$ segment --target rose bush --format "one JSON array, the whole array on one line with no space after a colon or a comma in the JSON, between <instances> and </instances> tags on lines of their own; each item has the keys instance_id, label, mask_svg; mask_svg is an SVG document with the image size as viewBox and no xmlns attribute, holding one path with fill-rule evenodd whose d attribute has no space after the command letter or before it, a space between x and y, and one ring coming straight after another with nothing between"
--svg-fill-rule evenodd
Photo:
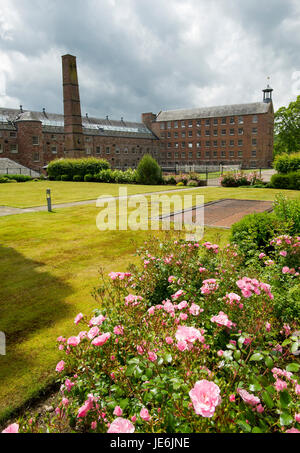
<instances>
[{"instance_id":1,"label":"rose bush","mask_svg":"<svg viewBox=\"0 0 300 453\"><path fill-rule=\"evenodd\" d=\"M207 242L203 244L189 243L182 240L161 240L154 238L137 252L141 260L141 266L131 266L128 273L114 272L107 277L103 275L100 287L93 294L99 306L89 317L81 313L74 318L75 335L69 338L59 337L56 342L63 356L56 367L60 382L60 401L54 414L43 420L38 418L20 419L17 424L7 428L7 432L40 432L46 429L50 432L79 432L122 433L145 432L155 433L230 432L300 432L299 417L299 348L300 340L299 317L287 317L284 309L277 309L288 292L299 288L299 237L282 236L274 239L275 253L270 257L259 255L254 263L246 268L236 246L228 244L223 250L218 245Z\"/></svg>"}]
</instances>

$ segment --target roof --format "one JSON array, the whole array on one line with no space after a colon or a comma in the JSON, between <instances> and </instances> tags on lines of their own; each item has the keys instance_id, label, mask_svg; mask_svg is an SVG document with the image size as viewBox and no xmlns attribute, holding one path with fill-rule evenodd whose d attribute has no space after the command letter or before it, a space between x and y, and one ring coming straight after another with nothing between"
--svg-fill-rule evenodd
<instances>
[{"instance_id":1,"label":"roof","mask_svg":"<svg viewBox=\"0 0 300 453\"><path fill-rule=\"evenodd\" d=\"M84 133L92 135L109 136L114 136L131 137L153 139L157 137L142 123L123 121L118 121L107 119L92 118L86 117L82 117L82 124ZM15 109L0 108L0 128L6 127L20 121L41 121L45 132L60 133L64 133L64 116L61 114L56 114L45 112L37 112L26 110L22 111Z\"/></svg>"},{"instance_id":2,"label":"roof","mask_svg":"<svg viewBox=\"0 0 300 453\"><path fill-rule=\"evenodd\" d=\"M164 111L160 112L157 116L157 121L161 121L182 120L187 119L210 118L231 116L259 114L268 113L270 107L270 103L259 102L255 103L243 104L226 105L222 106L210 107L188 109L184 109Z\"/></svg>"}]
</instances>

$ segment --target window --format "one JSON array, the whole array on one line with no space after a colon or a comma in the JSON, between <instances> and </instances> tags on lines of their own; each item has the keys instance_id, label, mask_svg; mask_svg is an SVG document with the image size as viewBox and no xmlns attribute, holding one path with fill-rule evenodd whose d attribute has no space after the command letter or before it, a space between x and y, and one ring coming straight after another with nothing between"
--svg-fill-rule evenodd
<instances>
[{"instance_id":1,"label":"window","mask_svg":"<svg viewBox=\"0 0 300 453\"><path fill-rule=\"evenodd\" d=\"M175 145L175 148L178 148L178 143L176 141Z\"/></svg>"},{"instance_id":2,"label":"window","mask_svg":"<svg viewBox=\"0 0 300 453\"><path fill-rule=\"evenodd\" d=\"M192 137L193 135L193 131L189 131L189 137Z\"/></svg>"},{"instance_id":3,"label":"window","mask_svg":"<svg viewBox=\"0 0 300 453\"><path fill-rule=\"evenodd\" d=\"M165 129L165 123L161 122L163 123L160 123L160 129L163 130Z\"/></svg>"},{"instance_id":4,"label":"window","mask_svg":"<svg viewBox=\"0 0 300 453\"><path fill-rule=\"evenodd\" d=\"M197 137L201 137L201 130L197 130Z\"/></svg>"},{"instance_id":5,"label":"window","mask_svg":"<svg viewBox=\"0 0 300 453\"><path fill-rule=\"evenodd\" d=\"M224 140L221 141L221 146L224 147L226 146L226 141Z\"/></svg>"},{"instance_id":6,"label":"window","mask_svg":"<svg viewBox=\"0 0 300 453\"><path fill-rule=\"evenodd\" d=\"M206 158L210 158L210 152L208 151L206 151Z\"/></svg>"},{"instance_id":7,"label":"window","mask_svg":"<svg viewBox=\"0 0 300 453\"><path fill-rule=\"evenodd\" d=\"M234 129L230 129L230 135L234 135Z\"/></svg>"},{"instance_id":8,"label":"window","mask_svg":"<svg viewBox=\"0 0 300 453\"><path fill-rule=\"evenodd\" d=\"M257 145L257 139L252 139L252 145L255 146Z\"/></svg>"},{"instance_id":9,"label":"window","mask_svg":"<svg viewBox=\"0 0 300 453\"><path fill-rule=\"evenodd\" d=\"M217 141L216 139L213 143L213 146L216 147L217 147L218 142Z\"/></svg>"},{"instance_id":10,"label":"window","mask_svg":"<svg viewBox=\"0 0 300 453\"><path fill-rule=\"evenodd\" d=\"M241 135L245 134L244 133L244 129L243 128L239 128L238 130L238 134Z\"/></svg>"},{"instance_id":11,"label":"window","mask_svg":"<svg viewBox=\"0 0 300 453\"><path fill-rule=\"evenodd\" d=\"M171 144L170 141L167 145L168 148L171 148Z\"/></svg>"},{"instance_id":12,"label":"window","mask_svg":"<svg viewBox=\"0 0 300 453\"><path fill-rule=\"evenodd\" d=\"M175 132L174 135L175 138L178 138L178 132Z\"/></svg>"},{"instance_id":13,"label":"window","mask_svg":"<svg viewBox=\"0 0 300 453\"><path fill-rule=\"evenodd\" d=\"M168 151L167 156L169 159L172 157L172 153L170 152L169 153Z\"/></svg>"},{"instance_id":14,"label":"window","mask_svg":"<svg viewBox=\"0 0 300 453\"><path fill-rule=\"evenodd\" d=\"M234 140L230 140L230 146L234 146Z\"/></svg>"},{"instance_id":15,"label":"window","mask_svg":"<svg viewBox=\"0 0 300 453\"><path fill-rule=\"evenodd\" d=\"M232 117L230 119L230 124L235 124L235 119L236 118Z\"/></svg>"},{"instance_id":16,"label":"window","mask_svg":"<svg viewBox=\"0 0 300 453\"><path fill-rule=\"evenodd\" d=\"M170 138L171 138L171 132L168 132L167 137Z\"/></svg>"},{"instance_id":17,"label":"window","mask_svg":"<svg viewBox=\"0 0 300 453\"><path fill-rule=\"evenodd\" d=\"M217 153L216 149L213 153L213 156L216 157L217 157Z\"/></svg>"},{"instance_id":18,"label":"window","mask_svg":"<svg viewBox=\"0 0 300 453\"><path fill-rule=\"evenodd\" d=\"M106 147L106 155L109 155L110 153L110 147Z\"/></svg>"},{"instance_id":19,"label":"window","mask_svg":"<svg viewBox=\"0 0 300 453\"><path fill-rule=\"evenodd\" d=\"M192 159L193 157L193 153L191 152L189 152L189 158Z\"/></svg>"},{"instance_id":20,"label":"window","mask_svg":"<svg viewBox=\"0 0 300 453\"><path fill-rule=\"evenodd\" d=\"M238 151L238 157L241 157L239 158L243 157L243 152L242 151Z\"/></svg>"},{"instance_id":21,"label":"window","mask_svg":"<svg viewBox=\"0 0 300 453\"><path fill-rule=\"evenodd\" d=\"M124 154L128 154L128 149L126 146L124 149ZM100 148L100 147L99 146L99 148Z\"/></svg>"},{"instance_id":22,"label":"window","mask_svg":"<svg viewBox=\"0 0 300 453\"><path fill-rule=\"evenodd\" d=\"M201 158L201 152L198 151L197 154L197 158Z\"/></svg>"},{"instance_id":23,"label":"window","mask_svg":"<svg viewBox=\"0 0 300 453\"><path fill-rule=\"evenodd\" d=\"M56 140L57 139L56 135L51 135L51 139L54 140Z\"/></svg>"},{"instance_id":24,"label":"window","mask_svg":"<svg viewBox=\"0 0 300 453\"><path fill-rule=\"evenodd\" d=\"M205 145L206 147L210 147L210 141L206 141Z\"/></svg>"},{"instance_id":25,"label":"window","mask_svg":"<svg viewBox=\"0 0 300 453\"><path fill-rule=\"evenodd\" d=\"M213 132L214 136L217 136L218 134L218 130L214 130Z\"/></svg>"},{"instance_id":26,"label":"window","mask_svg":"<svg viewBox=\"0 0 300 453\"><path fill-rule=\"evenodd\" d=\"M91 155L92 153L92 152L91 148L86 148L86 153L87 155Z\"/></svg>"},{"instance_id":27,"label":"window","mask_svg":"<svg viewBox=\"0 0 300 453\"><path fill-rule=\"evenodd\" d=\"M3 150L1 142L0 145L0 153L3 153Z\"/></svg>"},{"instance_id":28,"label":"window","mask_svg":"<svg viewBox=\"0 0 300 453\"><path fill-rule=\"evenodd\" d=\"M183 137L181 138L185 138L186 137L186 133L184 132L182 132L181 136Z\"/></svg>"},{"instance_id":29,"label":"window","mask_svg":"<svg viewBox=\"0 0 300 453\"><path fill-rule=\"evenodd\" d=\"M165 133L164 132L160 134L161 139L162 138L165 138Z\"/></svg>"},{"instance_id":30,"label":"window","mask_svg":"<svg viewBox=\"0 0 300 453\"><path fill-rule=\"evenodd\" d=\"M120 148L118 147L116 147L115 152L116 154L120 154ZM140 151L142 151L141 149Z\"/></svg>"},{"instance_id":31,"label":"window","mask_svg":"<svg viewBox=\"0 0 300 453\"><path fill-rule=\"evenodd\" d=\"M174 128L178 128L178 121L175 121L174 124Z\"/></svg>"},{"instance_id":32,"label":"window","mask_svg":"<svg viewBox=\"0 0 300 453\"><path fill-rule=\"evenodd\" d=\"M205 124L206 126L210 126L210 119L206 119Z\"/></svg>"},{"instance_id":33,"label":"window","mask_svg":"<svg viewBox=\"0 0 300 453\"><path fill-rule=\"evenodd\" d=\"M198 147L196 148L200 148L201 146L201 142L197 142L196 146Z\"/></svg>"},{"instance_id":34,"label":"window","mask_svg":"<svg viewBox=\"0 0 300 453\"><path fill-rule=\"evenodd\" d=\"M33 136L32 139L32 144L35 145L39 145L39 137L37 136Z\"/></svg>"},{"instance_id":35,"label":"window","mask_svg":"<svg viewBox=\"0 0 300 453\"><path fill-rule=\"evenodd\" d=\"M10 132L10 137L12 138L16 138L17 135L16 132Z\"/></svg>"},{"instance_id":36,"label":"window","mask_svg":"<svg viewBox=\"0 0 300 453\"><path fill-rule=\"evenodd\" d=\"M226 153L223 149L221 152L221 157L226 157Z\"/></svg>"},{"instance_id":37,"label":"window","mask_svg":"<svg viewBox=\"0 0 300 453\"><path fill-rule=\"evenodd\" d=\"M192 148L193 147L193 143L189 142L188 144L188 148Z\"/></svg>"},{"instance_id":38,"label":"window","mask_svg":"<svg viewBox=\"0 0 300 453\"><path fill-rule=\"evenodd\" d=\"M171 121L167 122L167 128L170 129L171 127L171 122L169 122Z\"/></svg>"},{"instance_id":39,"label":"window","mask_svg":"<svg viewBox=\"0 0 300 453\"><path fill-rule=\"evenodd\" d=\"M181 145L182 148L185 148L185 142L182 142Z\"/></svg>"},{"instance_id":40,"label":"window","mask_svg":"<svg viewBox=\"0 0 300 453\"><path fill-rule=\"evenodd\" d=\"M185 158L186 157L186 153L184 152L181 153L181 158Z\"/></svg>"},{"instance_id":41,"label":"window","mask_svg":"<svg viewBox=\"0 0 300 453\"><path fill-rule=\"evenodd\" d=\"M91 137L85 137L85 141L87 142L91 142Z\"/></svg>"},{"instance_id":42,"label":"window","mask_svg":"<svg viewBox=\"0 0 300 453\"><path fill-rule=\"evenodd\" d=\"M210 131L208 130L206 130L205 133L206 136L210 136Z\"/></svg>"},{"instance_id":43,"label":"window","mask_svg":"<svg viewBox=\"0 0 300 453\"><path fill-rule=\"evenodd\" d=\"M243 146L243 140L238 140L238 146Z\"/></svg>"},{"instance_id":44,"label":"window","mask_svg":"<svg viewBox=\"0 0 300 453\"><path fill-rule=\"evenodd\" d=\"M18 152L18 146L17 144L14 144L10 145L10 150L12 154L17 154Z\"/></svg>"},{"instance_id":45,"label":"window","mask_svg":"<svg viewBox=\"0 0 300 453\"><path fill-rule=\"evenodd\" d=\"M40 160L40 156L39 152L34 152L33 155L33 161L35 162L39 162Z\"/></svg>"},{"instance_id":46,"label":"window","mask_svg":"<svg viewBox=\"0 0 300 453\"><path fill-rule=\"evenodd\" d=\"M194 121L190 120L188 122L188 126L190 129L193 125L193 122Z\"/></svg>"},{"instance_id":47,"label":"window","mask_svg":"<svg viewBox=\"0 0 300 453\"><path fill-rule=\"evenodd\" d=\"M201 127L201 120L197 120L196 125L198 126L196 127Z\"/></svg>"},{"instance_id":48,"label":"window","mask_svg":"<svg viewBox=\"0 0 300 453\"><path fill-rule=\"evenodd\" d=\"M215 126L216 125L218 124L218 120L216 117L213 122Z\"/></svg>"},{"instance_id":49,"label":"window","mask_svg":"<svg viewBox=\"0 0 300 453\"><path fill-rule=\"evenodd\" d=\"M177 152L175 152L175 158L178 158L179 157L179 153Z\"/></svg>"},{"instance_id":50,"label":"window","mask_svg":"<svg viewBox=\"0 0 300 453\"><path fill-rule=\"evenodd\" d=\"M222 124L226 124L226 118L222 118L221 123Z\"/></svg>"},{"instance_id":51,"label":"window","mask_svg":"<svg viewBox=\"0 0 300 453\"><path fill-rule=\"evenodd\" d=\"M230 157L234 157L234 151L230 151Z\"/></svg>"},{"instance_id":52,"label":"window","mask_svg":"<svg viewBox=\"0 0 300 453\"><path fill-rule=\"evenodd\" d=\"M136 153L136 149L133 147L131 151L132 151L132 154L135 154Z\"/></svg>"},{"instance_id":53,"label":"window","mask_svg":"<svg viewBox=\"0 0 300 453\"><path fill-rule=\"evenodd\" d=\"M243 124L244 122L243 116L239 116L238 121L239 124Z\"/></svg>"},{"instance_id":54,"label":"window","mask_svg":"<svg viewBox=\"0 0 300 453\"><path fill-rule=\"evenodd\" d=\"M256 115L254 115L252 119L253 124L254 123L257 123L258 121L258 116Z\"/></svg>"},{"instance_id":55,"label":"window","mask_svg":"<svg viewBox=\"0 0 300 453\"><path fill-rule=\"evenodd\" d=\"M52 154L57 154L57 147L56 146L52 146L51 149Z\"/></svg>"},{"instance_id":56,"label":"window","mask_svg":"<svg viewBox=\"0 0 300 453\"><path fill-rule=\"evenodd\" d=\"M222 135L226 135L226 129L222 129L221 134Z\"/></svg>"},{"instance_id":57,"label":"window","mask_svg":"<svg viewBox=\"0 0 300 453\"><path fill-rule=\"evenodd\" d=\"M257 128L253 128L252 130L252 134L257 134Z\"/></svg>"},{"instance_id":58,"label":"window","mask_svg":"<svg viewBox=\"0 0 300 453\"><path fill-rule=\"evenodd\" d=\"M185 128L185 122L183 121L181 121L181 127L184 128Z\"/></svg>"},{"instance_id":59,"label":"window","mask_svg":"<svg viewBox=\"0 0 300 453\"><path fill-rule=\"evenodd\" d=\"M256 150L252 150L252 157L256 157Z\"/></svg>"}]
</instances>

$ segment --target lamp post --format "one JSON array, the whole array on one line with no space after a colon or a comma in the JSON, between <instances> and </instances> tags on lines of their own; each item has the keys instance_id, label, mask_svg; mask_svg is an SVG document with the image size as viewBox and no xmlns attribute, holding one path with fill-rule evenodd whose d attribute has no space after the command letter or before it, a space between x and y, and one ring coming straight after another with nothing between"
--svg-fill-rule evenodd
<instances>
[{"instance_id":1,"label":"lamp post","mask_svg":"<svg viewBox=\"0 0 300 453\"><path fill-rule=\"evenodd\" d=\"M46 192L47 204L48 208L48 212L52 212L51 194L51 190L49 189L47 189Z\"/></svg>"}]
</instances>

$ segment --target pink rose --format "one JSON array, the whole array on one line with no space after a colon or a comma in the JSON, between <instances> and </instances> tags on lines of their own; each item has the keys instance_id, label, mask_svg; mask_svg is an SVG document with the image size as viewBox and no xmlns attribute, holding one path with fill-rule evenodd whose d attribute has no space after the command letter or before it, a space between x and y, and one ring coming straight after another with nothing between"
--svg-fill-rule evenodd
<instances>
[{"instance_id":1,"label":"pink rose","mask_svg":"<svg viewBox=\"0 0 300 453\"><path fill-rule=\"evenodd\" d=\"M260 404L260 399L252 394L249 394L246 390L239 388L238 387L237 391L245 403L250 405L253 406Z\"/></svg>"},{"instance_id":2,"label":"pink rose","mask_svg":"<svg viewBox=\"0 0 300 453\"><path fill-rule=\"evenodd\" d=\"M166 343L170 345L173 344L174 340L173 341L172 337L166 337L165 342L166 340Z\"/></svg>"},{"instance_id":3,"label":"pink rose","mask_svg":"<svg viewBox=\"0 0 300 453\"><path fill-rule=\"evenodd\" d=\"M75 318L74 323L77 325L83 318L83 314L81 313L79 313Z\"/></svg>"},{"instance_id":4,"label":"pink rose","mask_svg":"<svg viewBox=\"0 0 300 453\"><path fill-rule=\"evenodd\" d=\"M204 339L204 338L199 330L193 327L181 326L179 326L175 335L176 339L179 341L185 341L189 343L193 343L197 340L198 340L203 343Z\"/></svg>"},{"instance_id":5,"label":"pink rose","mask_svg":"<svg viewBox=\"0 0 300 453\"><path fill-rule=\"evenodd\" d=\"M145 408L143 408L140 412L140 416L144 421L148 421L152 418L151 417L147 409Z\"/></svg>"},{"instance_id":6,"label":"pink rose","mask_svg":"<svg viewBox=\"0 0 300 453\"><path fill-rule=\"evenodd\" d=\"M88 337L91 341L92 340L98 335L100 331L98 327L96 326L92 328L91 328L89 332L88 333Z\"/></svg>"},{"instance_id":7,"label":"pink rose","mask_svg":"<svg viewBox=\"0 0 300 453\"><path fill-rule=\"evenodd\" d=\"M56 367L56 371L58 372L62 372L64 369L65 363L63 360L59 362Z\"/></svg>"},{"instance_id":8,"label":"pink rose","mask_svg":"<svg viewBox=\"0 0 300 453\"><path fill-rule=\"evenodd\" d=\"M155 352L153 352L149 351L148 354L148 358L151 362L155 362L157 360L157 356Z\"/></svg>"},{"instance_id":9,"label":"pink rose","mask_svg":"<svg viewBox=\"0 0 300 453\"><path fill-rule=\"evenodd\" d=\"M8 433L12 434L20 432L19 431L19 425L15 423L10 425L7 428L2 431L2 433Z\"/></svg>"},{"instance_id":10,"label":"pink rose","mask_svg":"<svg viewBox=\"0 0 300 453\"><path fill-rule=\"evenodd\" d=\"M74 337L70 337L67 341L67 344L70 346L76 347L80 342L80 338L78 337L72 336Z\"/></svg>"},{"instance_id":11,"label":"pink rose","mask_svg":"<svg viewBox=\"0 0 300 453\"><path fill-rule=\"evenodd\" d=\"M118 417L122 416L123 412L120 406L116 406L114 410L113 415L116 415Z\"/></svg>"},{"instance_id":12,"label":"pink rose","mask_svg":"<svg viewBox=\"0 0 300 453\"><path fill-rule=\"evenodd\" d=\"M300 431L299 430L295 428L292 428L288 430L287 429L286 433L300 433Z\"/></svg>"},{"instance_id":13,"label":"pink rose","mask_svg":"<svg viewBox=\"0 0 300 453\"><path fill-rule=\"evenodd\" d=\"M195 385L192 390L190 390L189 394L191 398L194 407L195 413L204 417L209 417L209 418L213 416L216 408L221 402L220 392L220 388L214 383L210 381L206 380L200 380L202 381L197 381Z\"/></svg>"},{"instance_id":14,"label":"pink rose","mask_svg":"<svg viewBox=\"0 0 300 453\"><path fill-rule=\"evenodd\" d=\"M99 336L92 341L92 344L95 346L101 346L105 344L109 339L111 335L109 334L111 333L105 333L100 336Z\"/></svg>"},{"instance_id":15,"label":"pink rose","mask_svg":"<svg viewBox=\"0 0 300 453\"><path fill-rule=\"evenodd\" d=\"M187 345L186 341L182 340L180 341L178 341L177 346L178 350L182 352L186 350L187 349Z\"/></svg>"},{"instance_id":16,"label":"pink rose","mask_svg":"<svg viewBox=\"0 0 300 453\"><path fill-rule=\"evenodd\" d=\"M113 421L110 425L108 430L107 433L134 433L135 429L134 425L128 420L121 417L119 417Z\"/></svg>"}]
</instances>

